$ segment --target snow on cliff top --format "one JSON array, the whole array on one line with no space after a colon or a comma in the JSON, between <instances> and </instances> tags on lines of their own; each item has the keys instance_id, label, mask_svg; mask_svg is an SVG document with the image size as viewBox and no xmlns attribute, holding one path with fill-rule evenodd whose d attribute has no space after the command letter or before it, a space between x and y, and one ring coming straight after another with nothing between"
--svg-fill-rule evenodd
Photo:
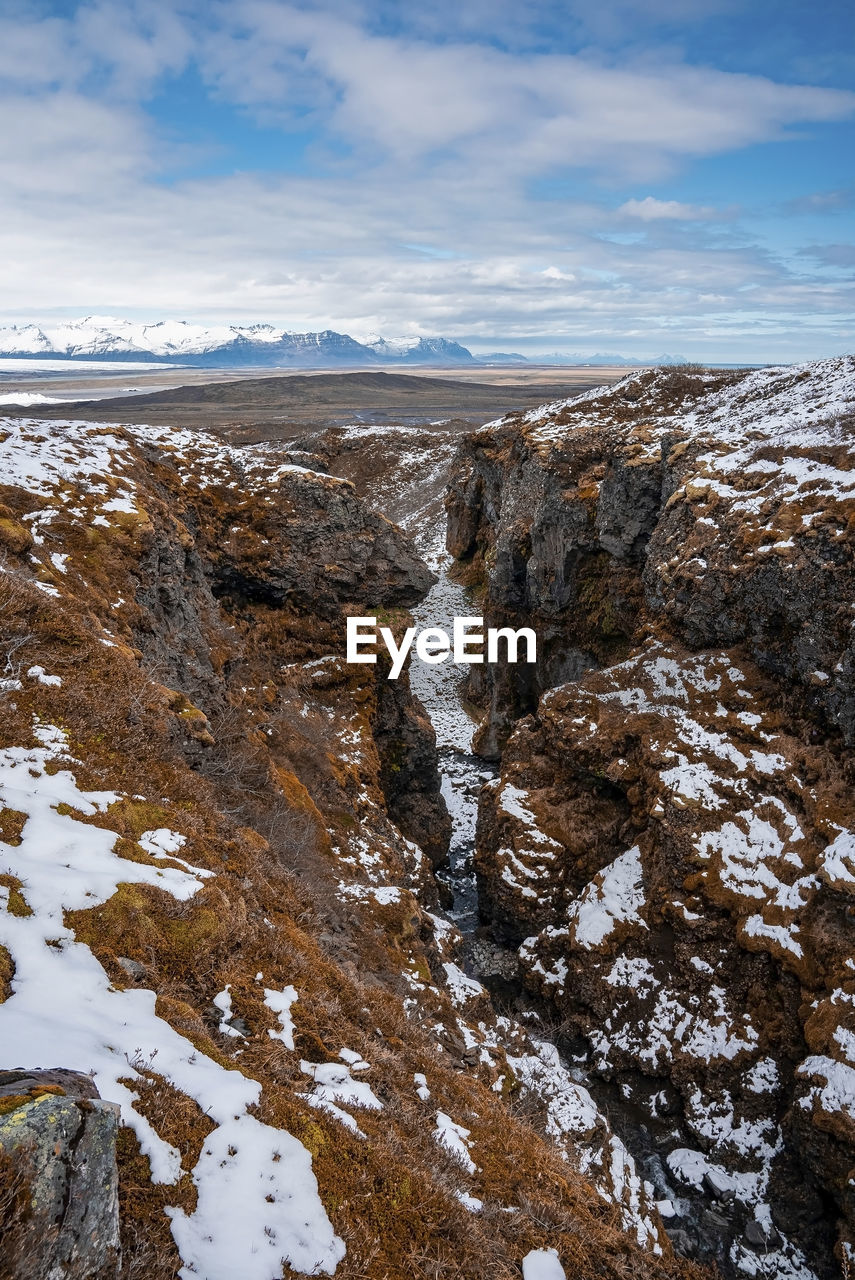
<instances>
[{"instance_id":1,"label":"snow on cliff top","mask_svg":"<svg viewBox=\"0 0 855 1280\"><path fill-rule=\"evenodd\" d=\"M813 363L760 369L743 374L709 370L696 374L660 369L648 374L635 372L610 387L598 387L581 395L547 404L523 415L523 423L534 426L533 439L538 444L559 443L570 430L600 426L614 421L615 407L632 405L635 422L653 419L660 425L694 434L709 433L731 443L745 433L757 431L772 439L785 434L789 444L793 444L793 431L801 429L804 444L840 443L834 430L841 419L855 413L855 356L843 356ZM693 399L675 400L674 389L681 379L710 388Z\"/></svg>"},{"instance_id":2,"label":"snow on cliff top","mask_svg":"<svg viewBox=\"0 0 855 1280\"><path fill-rule=\"evenodd\" d=\"M543 455L572 448L576 432L609 431L637 462L655 463L676 444L690 443L678 466L680 481L693 500L703 497L711 510L698 506L697 515L708 514L721 502L748 527L763 528L770 500L779 514L777 551L793 545L782 513L805 509L805 525L832 504L852 500L855 490L855 357L847 356L804 365L763 369L745 373L708 370L696 373L665 369L634 374L609 388L599 388L575 398L549 404L518 417L508 416L503 423L521 423L531 445Z\"/></svg>"},{"instance_id":3,"label":"snow on cliff top","mask_svg":"<svg viewBox=\"0 0 855 1280\"><path fill-rule=\"evenodd\" d=\"M156 427L0 418L0 484L18 487L32 495L32 509L19 518L35 544L29 558L37 587L50 596L62 595L67 556L55 558L72 547L67 540L71 520L78 529L143 524L149 519L146 503L153 491L144 487L144 477L150 467L152 445L164 462L173 464L182 481L192 489L239 489L273 497L286 477L299 475L325 487L349 485L347 481L314 472L294 462L284 450L275 455L262 446L232 447L200 432L177 431ZM83 566L74 553L70 567L77 571Z\"/></svg>"},{"instance_id":4,"label":"snow on cliff top","mask_svg":"<svg viewBox=\"0 0 855 1280\"><path fill-rule=\"evenodd\" d=\"M276 483L284 473L310 470L289 461L287 451L271 454L263 445L234 448L202 432L155 427L88 423L83 421L0 418L0 477L4 484L19 486L44 499L68 500L70 487L98 499L109 498L111 503L95 503L105 510L119 510L114 504L117 497L130 505L136 488L132 477L139 460L135 455L135 446L155 445L201 485L251 480L259 485ZM133 504L123 508L132 513Z\"/></svg>"}]
</instances>

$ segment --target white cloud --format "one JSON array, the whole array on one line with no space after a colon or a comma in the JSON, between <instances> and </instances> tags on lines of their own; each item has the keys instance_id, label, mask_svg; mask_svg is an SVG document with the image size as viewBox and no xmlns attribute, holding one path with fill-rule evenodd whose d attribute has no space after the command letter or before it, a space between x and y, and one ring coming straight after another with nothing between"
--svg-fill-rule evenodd
<instances>
[{"instance_id":1,"label":"white cloud","mask_svg":"<svg viewBox=\"0 0 855 1280\"><path fill-rule=\"evenodd\" d=\"M0 165L5 189L0 196L5 217L14 221L15 210L30 207L37 218L62 230L66 210L59 197L64 196L95 209L101 202L112 203L115 193L124 182L141 183L154 164L154 144L141 113L133 109L120 110L71 90L61 89L36 97L0 96L0 116L15 125L0 130Z\"/></svg>"},{"instance_id":2,"label":"white cloud","mask_svg":"<svg viewBox=\"0 0 855 1280\"><path fill-rule=\"evenodd\" d=\"M717 216L716 210L710 207L693 205L672 200L664 201L648 196L642 199L631 198L619 207L617 212L646 221L656 220L699 221L711 220Z\"/></svg>"},{"instance_id":3,"label":"white cloud","mask_svg":"<svg viewBox=\"0 0 855 1280\"><path fill-rule=\"evenodd\" d=\"M630 174L658 171L680 157L707 155L786 135L788 125L844 118L855 110L855 95L840 90L776 83L762 77L734 74L662 60L660 65L615 66L568 54L511 54L483 44L445 42L437 45L402 37L378 36L333 13L262 0L245 0L230 7L226 23L207 38L203 60L222 92L257 110L266 121L278 109L284 117L310 103L323 115L331 129L360 149L375 147L401 164L452 151L469 164L501 164L517 173L578 164Z\"/></svg>"},{"instance_id":4,"label":"white cloud","mask_svg":"<svg viewBox=\"0 0 855 1280\"><path fill-rule=\"evenodd\" d=\"M98 96L111 95L128 99L148 89L164 73L181 71L192 51L194 42L186 16L166 0L125 0L120 4L113 0L97 0L79 5L72 16L60 18L32 13L28 16L22 5L15 13L4 14L0 60L0 84L15 85L30 94L44 88L78 89L88 81Z\"/></svg>"}]
</instances>

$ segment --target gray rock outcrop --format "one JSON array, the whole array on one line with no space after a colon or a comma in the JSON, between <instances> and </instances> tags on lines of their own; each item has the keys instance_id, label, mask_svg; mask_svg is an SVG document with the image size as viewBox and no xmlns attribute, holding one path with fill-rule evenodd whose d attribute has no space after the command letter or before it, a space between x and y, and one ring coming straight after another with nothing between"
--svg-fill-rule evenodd
<instances>
[{"instance_id":1,"label":"gray rock outcrop","mask_svg":"<svg viewBox=\"0 0 855 1280\"><path fill-rule=\"evenodd\" d=\"M112 1280L117 1275L120 1256L116 1146L119 1106L101 1099L90 1077L65 1070L20 1071L0 1072L0 1203L4 1209L0 1226L0 1274L14 1280Z\"/></svg>"}]
</instances>

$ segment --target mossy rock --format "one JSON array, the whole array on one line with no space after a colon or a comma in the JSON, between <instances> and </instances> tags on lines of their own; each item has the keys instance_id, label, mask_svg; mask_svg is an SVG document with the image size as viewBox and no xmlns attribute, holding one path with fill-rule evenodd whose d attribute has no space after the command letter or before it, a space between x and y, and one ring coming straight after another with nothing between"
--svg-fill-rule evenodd
<instances>
[{"instance_id":1,"label":"mossy rock","mask_svg":"<svg viewBox=\"0 0 855 1280\"><path fill-rule=\"evenodd\" d=\"M26 1188L26 1211L3 1223L3 1274L21 1280L31 1276L63 1275L68 1280L108 1279L117 1275L119 1255L118 1180L116 1159L119 1107L98 1097L90 1078L69 1072L3 1073L10 1078L0 1081L0 1159L8 1159ZM58 1074L65 1080L65 1087L55 1081Z\"/></svg>"}]
</instances>

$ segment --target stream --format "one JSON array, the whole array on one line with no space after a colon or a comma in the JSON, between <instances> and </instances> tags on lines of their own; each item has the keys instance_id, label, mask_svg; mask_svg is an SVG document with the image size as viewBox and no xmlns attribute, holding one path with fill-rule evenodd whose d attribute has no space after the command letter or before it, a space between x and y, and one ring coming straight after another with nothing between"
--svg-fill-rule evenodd
<instances>
[{"instance_id":1,"label":"stream","mask_svg":"<svg viewBox=\"0 0 855 1280\"><path fill-rule=\"evenodd\" d=\"M471 747L476 721L468 714L461 696L461 689L467 667L450 661L429 665L414 657L410 666L411 687L426 709L436 733L443 796L452 820L452 831L447 871L439 873L452 893L453 901L448 914L467 940L478 926L477 888L473 865L479 790L483 784L497 776L497 767L472 754ZM452 559L445 550L442 538L434 536L428 544L419 546L419 551L439 578L426 597L412 612L418 628L439 627L452 634L454 617L472 615L477 609L466 589L452 580L447 573Z\"/></svg>"}]
</instances>

